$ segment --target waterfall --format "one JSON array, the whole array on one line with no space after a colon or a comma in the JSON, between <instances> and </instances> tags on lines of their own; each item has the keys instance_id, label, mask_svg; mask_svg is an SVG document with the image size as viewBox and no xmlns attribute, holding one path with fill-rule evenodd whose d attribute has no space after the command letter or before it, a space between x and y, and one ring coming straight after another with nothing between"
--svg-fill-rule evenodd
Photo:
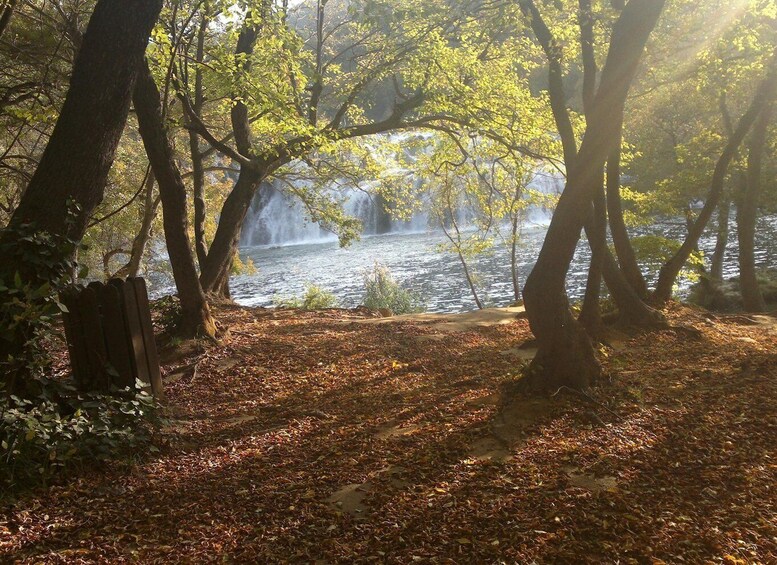
<instances>
[{"instance_id":1,"label":"waterfall","mask_svg":"<svg viewBox=\"0 0 777 565\"><path fill-rule=\"evenodd\" d=\"M283 190L280 182L262 184L247 214L241 238L241 246L280 246L337 241L336 235L309 220L304 205L295 197ZM424 205L407 220L399 220L392 216L390 204L381 196L377 189L377 181L363 183L362 187L347 188L347 183L338 182L331 195L343 200L344 212L362 222L362 236L420 233L430 230L429 213ZM546 172L538 169L527 187L527 197L539 201L526 209L525 222L531 225L547 225L551 217L554 199L563 190L564 180L560 174ZM402 145L406 160L413 161L413 152L431 150L426 148L412 150L405 146L405 142L414 137L426 140L432 134L415 132L388 135L387 140ZM464 227L472 224L476 211L463 205L456 213L457 222ZM424 201L423 179L409 177L406 182L412 182L416 194ZM389 173L410 173L398 163L388 161Z\"/></svg>"},{"instance_id":2,"label":"waterfall","mask_svg":"<svg viewBox=\"0 0 777 565\"><path fill-rule=\"evenodd\" d=\"M303 205L298 199L282 191L276 186L265 183L260 188L247 214L241 239L241 246L277 246L336 241L338 237L309 220ZM418 212L409 220L405 221L394 219L391 215L388 205L380 195L357 189L346 189L344 207L345 213L360 220L363 226L362 235L366 236L403 233L417 233L427 231L428 217L425 212Z\"/></svg>"}]
</instances>

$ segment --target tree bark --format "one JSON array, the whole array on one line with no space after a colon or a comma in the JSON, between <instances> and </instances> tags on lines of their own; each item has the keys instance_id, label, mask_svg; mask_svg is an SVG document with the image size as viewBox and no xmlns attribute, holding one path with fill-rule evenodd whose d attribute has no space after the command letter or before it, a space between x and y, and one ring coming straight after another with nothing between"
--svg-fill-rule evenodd
<instances>
[{"instance_id":1,"label":"tree bark","mask_svg":"<svg viewBox=\"0 0 777 565\"><path fill-rule=\"evenodd\" d=\"M766 310L766 305L757 280L754 253L754 240L758 207L761 191L762 182L761 178L763 156L766 145L769 124L772 116L774 102L770 101L760 117L754 129L749 145L747 179L737 212L737 229L739 248L740 282L744 310L750 312L762 312Z\"/></svg>"},{"instance_id":2,"label":"tree bark","mask_svg":"<svg viewBox=\"0 0 777 565\"><path fill-rule=\"evenodd\" d=\"M601 370L592 345L584 330L571 314L564 287L568 269L597 186L597 180L608 156L616 145L627 95L648 38L656 24L665 3L661 0L631 0L625 7L614 27L607 60L577 160L568 177L566 186L552 219L537 262L524 287L524 298L530 324L538 343L538 353L533 362L528 384L545 389L566 386L583 389L596 383Z\"/></svg>"},{"instance_id":3,"label":"tree bark","mask_svg":"<svg viewBox=\"0 0 777 565\"><path fill-rule=\"evenodd\" d=\"M256 168L242 166L241 170L237 181L222 207L216 232L205 262L201 266L200 282L204 291L228 298L222 291L224 287L224 279L228 278L231 265L237 249L244 220L257 189L267 175L265 171Z\"/></svg>"},{"instance_id":4,"label":"tree bark","mask_svg":"<svg viewBox=\"0 0 777 565\"><path fill-rule=\"evenodd\" d=\"M590 335L596 337L601 335L603 328L600 302L603 260L607 247L607 233L606 202L603 191L604 179L603 167L596 179L598 186L595 190L591 218L588 224L590 229L586 229L591 255L587 283L582 308L579 319ZM590 119L596 93L596 79L598 71L594 49L593 17L591 0L579 0L579 14L580 40L584 74L582 98L586 120Z\"/></svg>"},{"instance_id":5,"label":"tree bark","mask_svg":"<svg viewBox=\"0 0 777 565\"><path fill-rule=\"evenodd\" d=\"M18 0L7 0L4 4L2 10L0 13L0 38L4 34L9 24Z\"/></svg>"},{"instance_id":6,"label":"tree bark","mask_svg":"<svg viewBox=\"0 0 777 565\"><path fill-rule=\"evenodd\" d=\"M188 233L187 190L178 168L173 150L163 120L160 93L146 62L143 61L133 96L141 136L159 186L163 210L163 222L168 252L180 301L182 316L178 331L186 337L206 336L215 337L215 326L203 291L200 285L194 258L192 254Z\"/></svg>"},{"instance_id":7,"label":"tree bark","mask_svg":"<svg viewBox=\"0 0 777 565\"><path fill-rule=\"evenodd\" d=\"M567 172L571 171L577 156L577 145L573 127L566 105L566 97L564 92L562 58L562 49L557 43L533 0L519 0L519 5L524 15L530 20L530 24L537 40L545 53L549 66L548 79L549 83L548 88L550 103L555 122L562 142L565 164Z\"/></svg>"},{"instance_id":8,"label":"tree bark","mask_svg":"<svg viewBox=\"0 0 777 565\"><path fill-rule=\"evenodd\" d=\"M718 222L716 244L712 257L710 275L716 281L720 282L723 278L723 265L729 238L729 223L731 202L729 198L723 198L718 207Z\"/></svg>"},{"instance_id":9,"label":"tree bark","mask_svg":"<svg viewBox=\"0 0 777 565\"><path fill-rule=\"evenodd\" d=\"M601 286L604 262L604 256L607 251L607 230L606 203L603 189L604 175L602 169L596 180L598 187L595 193L589 225L591 229L585 229L591 250L591 256L585 293L579 321L593 338L597 338L601 335L603 328L600 300L601 296Z\"/></svg>"},{"instance_id":10,"label":"tree bark","mask_svg":"<svg viewBox=\"0 0 777 565\"><path fill-rule=\"evenodd\" d=\"M637 261L628 233L623 214L620 192L621 137L619 133L619 139L616 147L611 153L607 162L607 178L606 183L608 216L611 235L620 268L629 284L641 299L645 299L648 295L648 287Z\"/></svg>"},{"instance_id":11,"label":"tree bark","mask_svg":"<svg viewBox=\"0 0 777 565\"><path fill-rule=\"evenodd\" d=\"M66 238L80 243L95 208L102 200L107 179L128 114L132 90L151 30L161 10L161 0L99 0L95 6L74 65L69 88L57 122L33 176L0 240L0 280L11 281L18 276L25 285L35 288L50 282L51 273L41 273L18 252L29 245L18 239L26 234L19 229L26 225L39 232L50 234L56 240ZM27 348L34 347L28 337L34 334L34 322L17 324L11 339L0 340L0 363L12 358L24 358ZM27 374L23 368L6 374L7 394L25 394ZM64 263L74 258L76 249L69 250L59 246L43 250L54 254L49 258L53 264Z\"/></svg>"},{"instance_id":12,"label":"tree bark","mask_svg":"<svg viewBox=\"0 0 777 565\"><path fill-rule=\"evenodd\" d=\"M777 87L777 49L775 51L766 77L761 83L748 109L742 117L717 162L706 201L696 220L691 224L685 240L680 248L675 254L661 269L652 299L657 303L663 303L670 299L677 276L695 248L722 196L729 165L735 156L741 144L757 118L772 98Z\"/></svg>"},{"instance_id":13,"label":"tree bark","mask_svg":"<svg viewBox=\"0 0 777 565\"><path fill-rule=\"evenodd\" d=\"M161 0L100 0L96 5L83 39L83 43L75 62L69 89L58 120L36 170L9 224L14 225L33 223L40 230L81 240L94 208L101 202L108 175L128 114L133 85L153 26L161 10Z\"/></svg>"}]
</instances>

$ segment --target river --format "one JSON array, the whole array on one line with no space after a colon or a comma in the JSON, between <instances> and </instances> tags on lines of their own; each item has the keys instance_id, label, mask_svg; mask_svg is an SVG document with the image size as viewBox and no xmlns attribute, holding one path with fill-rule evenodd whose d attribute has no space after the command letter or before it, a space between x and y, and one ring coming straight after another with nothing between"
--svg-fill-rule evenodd
<instances>
[{"instance_id":1,"label":"river","mask_svg":"<svg viewBox=\"0 0 777 565\"><path fill-rule=\"evenodd\" d=\"M234 276L231 283L233 297L237 303L248 306L272 306L276 299L302 295L307 284L313 284L333 293L342 307L355 307L361 303L364 292L364 273L372 268L376 262L386 266L401 284L421 296L429 312L460 312L474 309L476 305L467 285L458 257L450 253L440 253L436 248L446 240L440 232L394 233L364 237L347 248L340 248L336 241L280 246L247 246L240 249L242 260L251 259L257 268L256 273ZM478 278L478 287L484 302L490 306L505 306L514 301L510 272L510 258L507 249L496 247L492 253L472 260L471 265ZM545 234L545 227L538 226L526 230L522 237L518 259L518 273L522 284L535 262ZM771 216L759 220L757 262L761 268L773 267L777 258L773 244L777 237L777 217ZM581 240L567 278L568 293L572 300L581 298L584 292L589 254L587 243ZM726 277L737 274L737 250L735 228L734 227L725 265ZM682 235L682 226L664 224L645 232L664 233L678 237ZM711 256L715 243L714 235L708 232L699 244L706 256ZM681 293L687 291L687 283L680 286ZM656 273L646 273L650 279Z\"/></svg>"}]
</instances>

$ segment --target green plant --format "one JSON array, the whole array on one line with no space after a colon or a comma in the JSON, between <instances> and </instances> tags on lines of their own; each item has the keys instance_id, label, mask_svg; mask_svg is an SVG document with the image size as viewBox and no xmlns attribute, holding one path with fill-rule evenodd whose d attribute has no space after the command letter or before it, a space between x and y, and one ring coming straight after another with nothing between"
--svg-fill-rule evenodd
<instances>
[{"instance_id":1,"label":"green plant","mask_svg":"<svg viewBox=\"0 0 777 565\"><path fill-rule=\"evenodd\" d=\"M387 267L376 263L373 268L364 274L365 294L362 304L366 307L374 310L387 309L396 314L416 313L425 311L425 306L418 295L402 287L393 277Z\"/></svg>"},{"instance_id":2,"label":"green plant","mask_svg":"<svg viewBox=\"0 0 777 565\"><path fill-rule=\"evenodd\" d=\"M153 308L158 314L158 322L164 333L170 336L176 335L176 329L180 326L182 315L179 298L172 296L166 296L159 299L154 302Z\"/></svg>"},{"instance_id":3,"label":"green plant","mask_svg":"<svg viewBox=\"0 0 777 565\"><path fill-rule=\"evenodd\" d=\"M0 368L6 377L5 381L9 392L15 392L27 380L43 374L48 366L48 357L45 353L45 343L52 336L51 327L55 315L67 309L58 301L58 292L70 283L77 266L73 258L81 247L78 243L63 236L57 236L37 230L30 224L23 224L0 231L0 320Z\"/></svg>"},{"instance_id":4,"label":"green plant","mask_svg":"<svg viewBox=\"0 0 777 565\"><path fill-rule=\"evenodd\" d=\"M301 297L281 298L276 298L274 301L275 305L282 308L292 308L306 310L319 310L333 308L337 307L338 301L335 295L315 285L310 284L306 286L306 291Z\"/></svg>"},{"instance_id":5,"label":"green plant","mask_svg":"<svg viewBox=\"0 0 777 565\"><path fill-rule=\"evenodd\" d=\"M152 396L142 391L140 382L137 389L114 390L107 394L83 393L62 382L42 378L36 380L38 387L37 393L24 398L2 394L0 405L0 484L9 491L46 483L55 475L66 470L93 463L115 459L143 445L149 452L158 450L151 442L154 433L164 422Z\"/></svg>"}]
</instances>

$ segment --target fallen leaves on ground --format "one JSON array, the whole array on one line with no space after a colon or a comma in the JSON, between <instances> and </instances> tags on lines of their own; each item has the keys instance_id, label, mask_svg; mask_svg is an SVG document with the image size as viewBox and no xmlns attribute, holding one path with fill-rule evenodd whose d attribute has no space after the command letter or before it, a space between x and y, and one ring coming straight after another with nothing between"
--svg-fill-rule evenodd
<instances>
[{"instance_id":1,"label":"fallen leaves on ground","mask_svg":"<svg viewBox=\"0 0 777 565\"><path fill-rule=\"evenodd\" d=\"M588 399L562 393L550 399L518 398L505 405L505 396L527 356L516 347L531 337L526 321L441 334L431 324L409 321L369 325L359 323L357 311L304 312L221 307L217 315L230 326L229 336L219 346L190 347L186 356L165 367L167 399L174 417L161 455L142 454L137 464L83 472L59 485L21 497L0 512L0 561L30 563L136 562L365 563L602 563L773 563L777 561L777 513L774 488L777 475L777 338L771 325L708 317L676 304L667 313L675 329L631 336L603 350L608 381Z\"/></svg>"}]
</instances>

